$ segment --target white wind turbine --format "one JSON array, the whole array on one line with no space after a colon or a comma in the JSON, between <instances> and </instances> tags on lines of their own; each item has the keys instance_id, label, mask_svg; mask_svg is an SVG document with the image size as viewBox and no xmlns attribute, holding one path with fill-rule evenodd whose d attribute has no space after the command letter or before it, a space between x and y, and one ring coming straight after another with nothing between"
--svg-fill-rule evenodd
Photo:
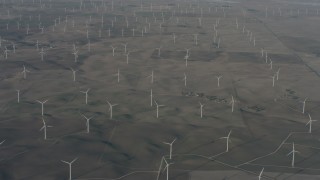
<instances>
[{"instance_id":1,"label":"white wind turbine","mask_svg":"<svg viewBox=\"0 0 320 180\"><path fill-rule=\"evenodd\" d=\"M188 60L190 56L188 55L190 54L186 54L184 58L185 60L185 64L187 68L188 65Z\"/></svg>"},{"instance_id":2,"label":"white wind turbine","mask_svg":"<svg viewBox=\"0 0 320 180\"><path fill-rule=\"evenodd\" d=\"M228 136L219 138L222 139L226 139L226 152L230 151L229 150L229 140L231 143L230 136L230 135L232 131L231 129L228 134Z\"/></svg>"},{"instance_id":3,"label":"white wind turbine","mask_svg":"<svg viewBox=\"0 0 320 180\"><path fill-rule=\"evenodd\" d=\"M159 107L163 107L165 105L159 105L156 100L154 101L156 105L156 116L158 119L159 115Z\"/></svg>"},{"instance_id":4,"label":"white wind turbine","mask_svg":"<svg viewBox=\"0 0 320 180\"><path fill-rule=\"evenodd\" d=\"M27 73L28 72L31 72L29 71L28 71L24 65L23 66L23 71L22 72L24 79L26 79Z\"/></svg>"},{"instance_id":5,"label":"white wind turbine","mask_svg":"<svg viewBox=\"0 0 320 180\"><path fill-rule=\"evenodd\" d=\"M88 38L88 50L90 53L91 49L91 42Z\"/></svg>"},{"instance_id":6,"label":"white wind turbine","mask_svg":"<svg viewBox=\"0 0 320 180\"><path fill-rule=\"evenodd\" d=\"M161 46L155 49L158 50L158 57L162 56L161 55L161 49L162 47Z\"/></svg>"},{"instance_id":7,"label":"white wind turbine","mask_svg":"<svg viewBox=\"0 0 320 180\"><path fill-rule=\"evenodd\" d=\"M199 101L200 107L200 116L202 119L203 115L203 110L204 104L203 104L200 102Z\"/></svg>"},{"instance_id":8,"label":"white wind turbine","mask_svg":"<svg viewBox=\"0 0 320 180\"><path fill-rule=\"evenodd\" d=\"M303 103L302 112L304 115L305 111L306 102L308 98L309 97L305 98L305 100L301 102Z\"/></svg>"},{"instance_id":9,"label":"white wind turbine","mask_svg":"<svg viewBox=\"0 0 320 180\"><path fill-rule=\"evenodd\" d=\"M170 146L169 153L169 157L170 161L172 158L172 154L173 144L176 140L176 137L171 143L167 142L164 142L162 143L166 144Z\"/></svg>"},{"instance_id":10,"label":"white wind turbine","mask_svg":"<svg viewBox=\"0 0 320 180\"><path fill-rule=\"evenodd\" d=\"M75 83L76 79L76 72L79 70L75 70L72 68L70 68L72 72L73 76L73 80Z\"/></svg>"},{"instance_id":11,"label":"white wind turbine","mask_svg":"<svg viewBox=\"0 0 320 180\"><path fill-rule=\"evenodd\" d=\"M198 22L200 27L202 26L202 18L200 18L202 17L198 18Z\"/></svg>"},{"instance_id":12,"label":"white wind turbine","mask_svg":"<svg viewBox=\"0 0 320 180\"><path fill-rule=\"evenodd\" d=\"M174 32L172 36L173 38L173 42L175 45L176 41L176 36Z\"/></svg>"},{"instance_id":13,"label":"white wind turbine","mask_svg":"<svg viewBox=\"0 0 320 180\"><path fill-rule=\"evenodd\" d=\"M224 76L216 76L217 80L217 86L220 87L220 79Z\"/></svg>"},{"instance_id":14,"label":"white wind turbine","mask_svg":"<svg viewBox=\"0 0 320 180\"><path fill-rule=\"evenodd\" d=\"M276 86L275 85L275 82L276 74L270 77L272 77L272 87Z\"/></svg>"},{"instance_id":15,"label":"white wind turbine","mask_svg":"<svg viewBox=\"0 0 320 180\"><path fill-rule=\"evenodd\" d=\"M46 100L42 102L38 100L36 100L37 102L41 104L42 113L41 113L43 117L44 113L44 104L49 100Z\"/></svg>"},{"instance_id":16,"label":"white wind turbine","mask_svg":"<svg viewBox=\"0 0 320 180\"><path fill-rule=\"evenodd\" d=\"M166 177L167 175L167 180L169 180L169 169L170 165L175 164L173 163L168 163L164 157L164 160L166 164L165 168L163 169L166 170L167 170Z\"/></svg>"},{"instance_id":17,"label":"white wind turbine","mask_svg":"<svg viewBox=\"0 0 320 180\"><path fill-rule=\"evenodd\" d=\"M235 101L233 95L232 98L230 102L231 106L232 110L231 108L232 112L234 112L234 107Z\"/></svg>"},{"instance_id":18,"label":"white wind turbine","mask_svg":"<svg viewBox=\"0 0 320 180\"><path fill-rule=\"evenodd\" d=\"M268 53L269 52L265 51L265 63L269 62L268 61Z\"/></svg>"},{"instance_id":19,"label":"white wind turbine","mask_svg":"<svg viewBox=\"0 0 320 180\"><path fill-rule=\"evenodd\" d=\"M94 116L89 117L89 118L82 114L82 115L86 120L86 125L87 133L90 133L90 121L93 117Z\"/></svg>"},{"instance_id":20,"label":"white wind turbine","mask_svg":"<svg viewBox=\"0 0 320 180\"><path fill-rule=\"evenodd\" d=\"M152 108L153 104L153 90L151 88L150 95L150 105Z\"/></svg>"},{"instance_id":21,"label":"white wind turbine","mask_svg":"<svg viewBox=\"0 0 320 180\"><path fill-rule=\"evenodd\" d=\"M41 55L41 60L44 61L44 55L46 54L43 48L40 49L42 50L38 53Z\"/></svg>"},{"instance_id":22,"label":"white wind turbine","mask_svg":"<svg viewBox=\"0 0 320 180\"><path fill-rule=\"evenodd\" d=\"M198 44L198 34L193 34L194 36L194 40L196 47Z\"/></svg>"},{"instance_id":23,"label":"white wind turbine","mask_svg":"<svg viewBox=\"0 0 320 180\"><path fill-rule=\"evenodd\" d=\"M190 55L189 50L190 52L191 48L185 48L186 52L186 55L190 56L188 55Z\"/></svg>"},{"instance_id":24,"label":"white wind turbine","mask_svg":"<svg viewBox=\"0 0 320 180\"><path fill-rule=\"evenodd\" d=\"M276 79L279 80L279 77L280 69L279 67L276 73Z\"/></svg>"},{"instance_id":25,"label":"white wind turbine","mask_svg":"<svg viewBox=\"0 0 320 180\"><path fill-rule=\"evenodd\" d=\"M73 54L72 52L73 56L74 54L75 62L77 62L78 56L79 49L78 51L74 45Z\"/></svg>"},{"instance_id":26,"label":"white wind turbine","mask_svg":"<svg viewBox=\"0 0 320 180\"><path fill-rule=\"evenodd\" d=\"M294 167L295 163L295 153L299 153L299 151L296 151L295 148L294 141L293 144L292 151L287 154L287 156L291 155L292 153L292 159L291 166Z\"/></svg>"},{"instance_id":27,"label":"white wind turbine","mask_svg":"<svg viewBox=\"0 0 320 180\"><path fill-rule=\"evenodd\" d=\"M130 52L128 52L125 54L126 58L126 62L128 65L129 61L129 58Z\"/></svg>"},{"instance_id":28,"label":"white wind turbine","mask_svg":"<svg viewBox=\"0 0 320 180\"><path fill-rule=\"evenodd\" d=\"M117 81L119 84L120 80L120 70L118 68L117 73L113 74L113 76L117 76Z\"/></svg>"},{"instance_id":29,"label":"white wind turbine","mask_svg":"<svg viewBox=\"0 0 320 180\"><path fill-rule=\"evenodd\" d=\"M122 43L122 44L124 47L124 53L127 53L127 47L128 43Z\"/></svg>"},{"instance_id":30,"label":"white wind turbine","mask_svg":"<svg viewBox=\"0 0 320 180\"><path fill-rule=\"evenodd\" d=\"M313 120L308 112L309 119L308 124L307 122L306 126L309 125L309 133L312 133L312 122L314 122L318 120Z\"/></svg>"},{"instance_id":31,"label":"white wind turbine","mask_svg":"<svg viewBox=\"0 0 320 180\"><path fill-rule=\"evenodd\" d=\"M16 53L16 47L15 43L12 42L13 53Z\"/></svg>"},{"instance_id":32,"label":"white wind turbine","mask_svg":"<svg viewBox=\"0 0 320 180\"><path fill-rule=\"evenodd\" d=\"M17 102L20 103L20 90L16 90L17 92Z\"/></svg>"},{"instance_id":33,"label":"white wind turbine","mask_svg":"<svg viewBox=\"0 0 320 180\"><path fill-rule=\"evenodd\" d=\"M151 84L153 84L154 80L154 71L152 69L151 75L150 75L147 77L151 79Z\"/></svg>"},{"instance_id":34,"label":"white wind turbine","mask_svg":"<svg viewBox=\"0 0 320 180\"><path fill-rule=\"evenodd\" d=\"M134 38L135 34L135 28L132 28L133 36Z\"/></svg>"},{"instance_id":35,"label":"white wind turbine","mask_svg":"<svg viewBox=\"0 0 320 180\"><path fill-rule=\"evenodd\" d=\"M37 39L36 44L37 45L35 45L38 52L39 50L39 41Z\"/></svg>"},{"instance_id":36,"label":"white wind turbine","mask_svg":"<svg viewBox=\"0 0 320 180\"><path fill-rule=\"evenodd\" d=\"M90 88L85 91L80 91L80 92L85 94L85 101L87 105L88 101L88 93L90 90Z\"/></svg>"},{"instance_id":37,"label":"white wind turbine","mask_svg":"<svg viewBox=\"0 0 320 180\"><path fill-rule=\"evenodd\" d=\"M115 56L115 51L117 47L111 46L112 50L112 55Z\"/></svg>"},{"instance_id":38,"label":"white wind turbine","mask_svg":"<svg viewBox=\"0 0 320 180\"><path fill-rule=\"evenodd\" d=\"M273 61L270 59L269 58L270 63L269 63L271 71L273 68Z\"/></svg>"},{"instance_id":39,"label":"white wind turbine","mask_svg":"<svg viewBox=\"0 0 320 180\"><path fill-rule=\"evenodd\" d=\"M9 51L5 45L4 56L5 54L5 59L9 58L8 57L8 53Z\"/></svg>"},{"instance_id":40,"label":"white wind turbine","mask_svg":"<svg viewBox=\"0 0 320 180\"><path fill-rule=\"evenodd\" d=\"M42 131L43 129L44 133L44 140L48 139L47 138L47 129L48 127L52 127L54 126L50 126L46 125L46 123L44 119L45 118L42 118L43 124L42 128L39 130Z\"/></svg>"},{"instance_id":41,"label":"white wind turbine","mask_svg":"<svg viewBox=\"0 0 320 180\"><path fill-rule=\"evenodd\" d=\"M110 115L110 119L112 119L113 115L113 107L119 105L117 104L111 104L108 100L107 102L109 106Z\"/></svg>"},{"instance_id":42,"label":"white wind turbine","mask_svg":"<svg viewBox=\"0 0 320 180\"><path fill-rule=\"evenodd\" d=\"M184 79L183 77L184 83L185 88L187 84L187 76L184 72Z\"/></svg>"},{"instance_id":43,"label":"white wind turbine","mask_svg":"<svg viewBox=\"0 0 320 180\"><path fill-rule=\"evenodd\" d=\"M60 160L64 163L68 164L69 166L69 180L72 180L72 164L79 158L75 158L75 159L70 162L69 162L62 160Z\"/></svg>"}]
</instances>

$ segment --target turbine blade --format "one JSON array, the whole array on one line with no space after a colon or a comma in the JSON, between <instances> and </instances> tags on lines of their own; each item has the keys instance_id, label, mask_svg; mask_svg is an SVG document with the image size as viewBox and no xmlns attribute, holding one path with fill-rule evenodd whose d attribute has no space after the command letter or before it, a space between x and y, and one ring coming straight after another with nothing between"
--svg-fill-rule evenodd
<instances>
[{"instance_id":1,"label":"turbine blade","mask_svg":"<svg viewBox=\"0 0 320 180\"><path fill-rule=\"evenodd\" d=\"M78 158L79 157L76 158L70 162L71 164L77 160Z\"/></svg>"},{"instance_id":2,"label":"turbine blade","mask_svg":"<svg viewBox=\"0 0 320 180\"><path fill-rule=\"evenodd\" d=\"M0 144L1 145L7 140L3 140Z\"/></svg>"},{"instance_id":3,"label":"turbine blade","mask_svg":"<svg viewBox=\"0 0 320 180\"><path fill-rule=\"evenodd\" d=\"M42 131L45 127L46 126L42 126L42 128L38 131Z\"/></svg>"}]
</instances>

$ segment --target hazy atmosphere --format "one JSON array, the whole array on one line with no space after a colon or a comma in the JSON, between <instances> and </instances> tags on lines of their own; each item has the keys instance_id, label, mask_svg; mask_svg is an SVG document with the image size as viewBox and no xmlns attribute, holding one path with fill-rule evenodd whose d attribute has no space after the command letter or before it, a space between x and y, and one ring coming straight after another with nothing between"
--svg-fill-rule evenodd
<instances>
[{"instance_id":1,"label":"hazy atmosphere","mask_svg":"<svg viewBox=\"0 0 320 180\"><path fill-rule=\"evenodd\" d=\"M320 0L310 0L137 0L0 0L0 180L316 180L320 178Z\"/></svg>"}]
</instances>

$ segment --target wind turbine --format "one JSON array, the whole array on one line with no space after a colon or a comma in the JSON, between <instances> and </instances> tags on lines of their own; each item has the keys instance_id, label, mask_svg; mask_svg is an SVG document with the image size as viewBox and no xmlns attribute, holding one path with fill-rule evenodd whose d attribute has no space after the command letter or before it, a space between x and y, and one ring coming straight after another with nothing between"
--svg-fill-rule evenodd
<instances>
[{"instance_id":1,"label":"wind turbine","mask_svg":"<svg viewBox=\"0 0 320 180\"><path fill-rule=\"evenodd\" d=\"M264 171L264 168L263 168L260 173L258 177L258 180L261 180L262 179L262 175Z\"/></svg>"},{"instance_id":2,"label":"wind turbine","mask_svg":"<svg viewBox=\"0 0 320 180\"><path fill-rule=\"evenodd\" d=\"M186 56L185 54L184 60L185 58L185 62L186 68L188 64L188 60L190 56L189 55L188 53Z\"/></svg>"},{"instance_id":3,"label":"wind turbine","mask_svg":"<svg viewBox=\"0 0 320 180\"><path fill-rule=\"evenodd\" d=\"M231 143L230 137L230 133L231 135L232 130L230 130L228 136L219 138L222 139L226 139L226 152L230 151L229 150L229 140Z\"/></svg>"},{"instance_id":4,"label":"wind turbine","mask_svg":"<svg viewBox=\"0 0 320 180\"><path fill-rule=\"evenodd\" d=\"M44 114L44 104L49 100L46 100L42 102L38 100L36 100L37 102L41 104L42 112L42 117Z\"/></svg>"},{"instance_id":5,"label":"wind turbine","mask_svg":"<svg viewBox=\"0 0 320 180\"><path fill-rule=\"evenodd\" d=\"M167 180L169 180L169 169L170 165L175 164L173 163L168 163L164 157L164 160L166 164L165 168L163 169L168 171L167 172L166 175L167 173Z\"/></svg>"},{"instance_id":6,"label":"wind turbine","mask_svg":"<svg viewBox=\"0 0 320 180\"><path fill-rule=\"evenodd\" d=\"M292 154L292 161L291 164L293 168L295 164L295 153L299 153L299 151L296 151L295 148L294 141L293 144L292 151L287 154L287 156L288 156Z\"/></svg>"},{"instance_id":7,"label":"wind turbine","mask_svg":"<svg viewBox=\"0 0 320 180\"><path fill-rule=\"evenodd\" d=\"M124 53L127 53L127 47L128 43L122 43L122 44L124 47Z\"/></svg>"},{"instance_id":8,"label":"wind turbine","mask_svg":"<svg viewBox=\"0 0 320 180\"><path fill-rule=\"evenodd\" d=\"M276 73L276 79L278 80L279 79L279 75L280 69L279 67Z\"/></svg>"},{"instance_id":9,"label":"wind turbine","mask_svg":"<svg viewBox=\"0 0 320 180\"><path fill-rule=\"evenodd\" d=\"M88 91L80 91L80 92L85 94L85 101L87 105L88 101L88 92L90 91L90 87L89 89L86 90Z\"/></svg>"},{"instance_id":10,"label":"wind turbine","mask_svg":"<svg viewBox=\"0 0 320 180\"><path fill-rule=\"evenodd\" d=\"M172 151L173 143L176 141L176 137L171 143L167 142L162 142L165 144L166 144L170 146L169 157L170 161L172 158Z\"/></svg>"},{"instance_id":11,"label":"wind turbine","mask_svg":"<svg viewBox=\"0 0 320 180\"><path fill-rule=\"evenodd\" d=\"M176 41L176 36L174 32L172 36L173 38L173 42L175 45Z\"/></svg>"},{"instance_id":12,"label":"wind turbine","mask_svg":"<svg viewBox=\"0 0 320 180\"><path fill-rule=\"evenodd\" d=\"M70 162L69 162L62 160L60 160L64 163L68 164L69 166L69 180L72 180L72 164L79 158L75 158L75 159Z\"/></svg>"},{"instance_id":13,"label":"wind turbine","mask_svg":"<svg viewBox=\"0 0 320 180\"><path fill-rule=\"evenodd\" d=\"M82 114L82 115L86 120L87 133L90 133L90 121L93 117L94 116L89 117L89 118Z\"/></svg>"},{"instance_id":14,"label":"wind turbine","mask_svg":"<svg viewBox=\"0 0 320 180\"><path fill-rule=\"evenodd\" d=\"M216 76L217 80L217 86L220 87L220 79L224 76Z\"/></svg>"},{"instance_id":15,"label":"wind turbine","mask_svg":"<svg viewBox=\"0 0 320 180\"><path fill-rule=\"evenodd\" d=\"M42 119L43 123L42 129L41 127L40 131L44 130L44 140L48 139L47 138L47 128L50 127L54 127L52 126L47 126L45 121L43 117Z\"/></svg>"},{"instance_id":16,"label":"wind turbine","mask_svg":"<svg viewBox=\"0 0 320 180\"><path fill-rule=\"evenodd\" d=\"M233 96L232 95L232 100L230 102L232 108L232 112L234 112L234 107L235 101Z\"/></svg>"},{"instance_id":17,"label":"wind turbine","mask_svg":"<svg viewBox=\"0 0 320 180\"><path fill-rule=\"evenodd\" d=\"M74 55L75 61L76 62L77 62L78 56L78 51L75 47L74 45L74 49L72 54Z\"/></svg>"},{"instance_id":18,"label":"wind turbine","mask_svg":"<svg viewBox=\"0 0 320 180\"><path fill-rule=\"evenodd\" d=\"M200 116L202 119L203 115L203 110L204 104L203 104L200 102L199 101L200 107Z\"/></svg>"},{"instance_id":19,"label":"wind turbine","mask_svg":"<svg viewBox=\"0 0 320 180\"><path fill-rule=\"evenodd\" d=\"M20 103L20 90L16 90L17 92L17 102Z\"/></svg>"},{"instance_id":20,"label":"wind turbine","mask_svg":"<svg viewBox=\"0 0 320 180\"><path fill-rule=\"evenodd\" d=\"M4 56L5 54L5 59L7 59L9 50L8 50L6 46L5 45Z\"/></svg>"},{"instance_id":21,"label":"wind turbine","mask_svg":"<svg viewBox=\"0 0 320 180\"><path fill-rule=\"evenodd\" d=\"M129 52L125 54L126 58L126 62L128 65L129 59L130 52Z\"/></svg>"},{"instance_id":22,"label":"wind turbine","mask_svg":"<svg viewBox=\"0 0 320 180\"><path fill-rule=\"evenodd\" d=\"M43 47L39 53L41 56L41 60L44 61L44 56L46 53L45 54Z\"/></svg>"},{"instance_id":23,"label":"wind turbine","mask_svg":"<svg viewBox=\"0 0 320 180\"><path fill-rule=\"evenodd\" d=\"M196 47L198 44L198 34L194 34L194 40Z\"/></svg>"},{"instance_id":24,"label":"wind turbine","mask_svg":"<svg viewBox=\"0 0 320 180\"><path fill-rule=\"evenodd\" d=\"M190 55L189 50L190 52L191 48L185 48L186 52L186 55L190 56L188 55Z\"/></svg>"},{"instance_id":25,"label":"wind turbine","mask_svg":"<svg viewBox=\"0 0 320 180\"><path fill-rule=\"evenodd\" d=\"M114 57L115 53L115 49L118 47L115 47L111 46L112 50L112 54Z\"/></svg>"},{"instance_id":26,"label":"wind turbine","mask_svg":"<svg viewBox=\"0 0 320 180\"><path fill-rule=\"evenodd\" d=\"M183 77L184 83L185 88L187 84L187 76L184 72L184 79Z\"/></svg>"},{"instance_id":27,"label":"wind turbine","mask_svg":"<svg viewBox=\"0 0 320 180\"><path fill-rule=\"evenodd\" d=\"M268 53L269 52L265 51L265 63L267 63L268 59Z\"/></svg>"},{"instance_id":28,"label":"wind turbine","mask_svg":"<svg viewBox=\"0 0 320 180\"><path fill-rule=\"evenodd\" d=\"M113 74L113 76L117 76L117 81L119 84L120 80L120 70L118 69L116 74Z\"/></svg>"},{"instance_id":29,"label":"wind turbine","mask_svg":"<svg viewBox=\"0 0 320 180\"><path fill-rule=\"evenodd\" d=\"M156 116L158 119L159 115L159 107L163 107L165 105L159 105L156 100L154 101L156 105Z\"/></svg>"},{"instance_id":30,"label":"wind turbine","mask_svg":"<svg viewBox=\"0 0 320 180\"><path fill-rule=\"evenodd\" d=\"M158 57L160 57L161 53L161 49L162 47L161 46L158 48L155 49L158 50Z\"/></svg>"},{"instance_id":31,"label":"wind turbine","mask_svg":"<svg viewBox=\"0 0 320 180\"><path fill-rule=\"evenodd\" d=\"M91 43L89 38L88 40L88 50L90 53L91 49Z\"/></svg>"},{"instance_id":32,"label":"wind turbine","mask_svg":"<svg viewBox=\"0 0 320 180\"><path fill-rule=\"evenodd\" d=\"M39 41L37 39L36 46L38 52L39 50Z\"/></svg>"},{"instance_id":33,"label":"wind turbine","mask_svg":"<svg viewBox=\"0 0 320 180\"><path fill-rule=\"evenodd\" d=\"M273 67L273 62L270 58L269 60L270 62L269 66L270 64L270 68L272 71Z\"/></svg>"},{"instance_id":34,"label":"wind turbine","mask_svg":"<svg viewBox=\"0 0 320 180\"><path fill-rule=\"evenodd\" d=\"M113 113L113 107L119 105L117 104L111 104L108 100L107 102L109 106L110 115L110 119L112 119L113 115L112 117Z\"/></svg>"},{"instance_id":35,"label":"wind turbine","mask_svg":"<svg viewBox=\"0 0 320 180\"><path fill-rule=\"evenodd\" d=\"M305 98L305 100L301 102L303 103L302 112L304 115L305 111L306 102L308 98Z\"/></svg>"},{"instance_id":36,"label":"wind turbine","mask_svg":"<svg viewBox=\"0 0 320 180\"><path fill-rule=\"evenodd\" d=\"M276 74L272 76L271 75L272 79L273 83L272 81L272 87L276 86L275 85L275 82Z\"/></svg>"},{"instance_id":37,"label":"wind turbine","mask_svg":"<svg viewBox=\"0 0 320 180\"><path fill-rule=\"evenodd\" d=\"M153 92L151 88L150 95L150 105L152 108L153 104Z\"/></svg>"},{"instance_id":38,"label":"wind turbine","mask_svg":"<svg viewBox=\"0 0 320 180\"><path fill-rule=\"evenodd\" d=\"M76 72L79 70L75 70L72 68L70 68L73 74L73 80L75 83L76 79Z\"/></svg>"},{"instance_id":39,"label":"wind turbine","mask_svg":"<svg viewBox=\"0 0 320 180\"><path fill-rule=\"evenodd\" d=\"M135 34L135 30L136 29L132 28L133 36L134 38Z\"/></svg>"},{"instance_id":40,"label":"wind turbine","mask_svg":"<svg viewBox=\"0 0 320 180\"><path fill-rule=\"evenodd\" d=\"M148 79L150 76L151 80L152 85L154 81L154 71L152 69L151 75L148 76Z\"/></svg>"},{"instance_id":41,"label":"wind turbine","mask_svg":"<svg viewBox=\"0 0 320 180\"><path fill-rule=\"evenodd\" d=\"M199 25L201 28L202 24L202 18L200 18L202 17L198 18Z\"/></svg>"},{"instance_id":42,"label":"wind turbine","mask_svg":"<svg viewBox=\"0 0 320 180\"><path fill-rule=\"evenodd\" d=\"M309 133L313 132L312 131L312 122L314 122L318 120L313 120L308 112L309 119L308 124L307 122L306 127L309 123Z\"/></svg>"},{"instance_id":43,"label":"wind turbine","mask_svg":"<svg viewBox=\"0 0 320 180\"><path fill-rule=\"evenodd\" d=\"M16 47L15 43L12 42L13 53L16 53Z\"/></svg>"}]
</instances>

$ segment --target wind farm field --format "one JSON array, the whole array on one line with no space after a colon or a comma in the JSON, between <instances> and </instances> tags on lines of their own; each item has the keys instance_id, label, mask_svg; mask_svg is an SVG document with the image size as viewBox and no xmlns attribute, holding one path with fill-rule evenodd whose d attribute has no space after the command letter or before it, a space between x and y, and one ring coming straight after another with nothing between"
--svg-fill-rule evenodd
<instances>
[{"instance_id":1,"label":"wind farm field","mask_svg":"<svg viewBox=\"0 0 320 180\"><path fill-rule=\"evenodd\" d=\"M320 93L320 66L319 5L313 1L276 0L270 1L237 0L233 1L182 0L68 0L2 0L0 4L0 99L0 180L63 180L213 180L275 180L320 179Z\"/></svg>"}]
</instances>

